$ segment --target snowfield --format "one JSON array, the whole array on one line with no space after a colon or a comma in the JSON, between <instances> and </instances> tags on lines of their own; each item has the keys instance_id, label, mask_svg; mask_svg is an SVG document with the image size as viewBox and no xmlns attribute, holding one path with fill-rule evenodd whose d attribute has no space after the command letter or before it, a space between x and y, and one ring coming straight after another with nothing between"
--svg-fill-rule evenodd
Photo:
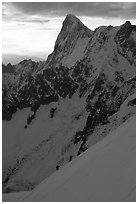
<instances>
[{"instance_id":1,"label":"snowfield","mask_svg":"<svg viewBox=\"0 0 138 204\"><path fill-rule=\"evenodd\" d=\"M136 201L136 130L136 120L134 116L133 116L102 140L90 148L85 152L50 176L42 182L32 191L15 193L3 194L3 201L20 201L25 202L29 201L34 202L32 201L46 202L50 201L54 202L91 202L115 202Z\"/></svg>"}]
</instances>

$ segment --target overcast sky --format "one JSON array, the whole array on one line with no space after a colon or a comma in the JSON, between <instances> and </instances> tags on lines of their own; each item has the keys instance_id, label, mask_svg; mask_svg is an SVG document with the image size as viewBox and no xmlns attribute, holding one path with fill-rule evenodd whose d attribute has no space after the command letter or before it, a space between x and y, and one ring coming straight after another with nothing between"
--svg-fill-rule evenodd
<instances>
[{"instance_id":1,"label":"overcast sky","mask_svg":"<svg viewBox=\"0 0 138 204\"><path fill-rule=\"evenodd\" d=\"M124 2L22 2L18 2L11 3L7 2L2 4L2 12L3 16L2 20L3 24L2 43L3 41L3 54L8 54L27 55L40 57L45 58L53 51L55 41L60 30L65 16L69 13L76 15L88 27L93 30L97 27L103 25L118 25L123 24L126 20L130 20L135 25L136 11L136 3Z\"/></svg>"}]
</instances>

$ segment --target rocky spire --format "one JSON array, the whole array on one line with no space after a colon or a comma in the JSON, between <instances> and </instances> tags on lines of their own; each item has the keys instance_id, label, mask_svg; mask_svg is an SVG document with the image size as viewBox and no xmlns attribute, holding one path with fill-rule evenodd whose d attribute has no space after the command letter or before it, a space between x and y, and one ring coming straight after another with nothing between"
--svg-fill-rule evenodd
<instances>
[{"instance_id":1,"label":"rocky spire","mask_svg":"<svg viewBox=\"0 0 138 204\"><path fill-rule=\"evenodd\" d=\"M80 25L83 26L84 26L82 22L74 15L72 14L68 14L65 19L63 23L63 25L62 30L67 28L71 28L72 27L73 28L79 25L80 27Z\"/></svg>"},{"instance_id":2,"label":"rocky spire","mask_svg":"<svg viewBox=\"0 0 138 204\"><path fill-rule=\"evenodd\" d=\"M67 55L71 53L73 48L77 42L77 41L79 38L83 38L88 37L86 38L91 38L93 31L92 31L83 24L76 16L72 14L68 14L63 22L61 30L59 34L55 43L54 51L53 52L48 58L48 63L51 62L55 61L58 57L59 60L58 54L60 55L60 59L64 57L63 56Z\"/></svg>"}]
</instances>

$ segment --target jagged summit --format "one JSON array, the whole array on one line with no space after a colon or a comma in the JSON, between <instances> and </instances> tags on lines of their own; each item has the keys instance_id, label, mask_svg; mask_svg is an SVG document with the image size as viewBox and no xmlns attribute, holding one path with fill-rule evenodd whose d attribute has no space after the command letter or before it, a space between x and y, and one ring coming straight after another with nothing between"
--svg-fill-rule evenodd
<instances>
[{"instance_id":1,"label":"jagged summit","mask_svg":"<svg viewBox=\"0 0 138 204\"><path fill-rule=\"evenodd\" d=\"M14 73L15 69L14 71L14 66L10 63L9 63L6 65L2 64L2 72L5 73Z\"/></svg>"},{"instance_id":2,"label":"jagged summit","mask_svg":"<svg viewBox=\"0 0 138 204\"><path fill-rule=\"evenodd\" d=\"M64 21L67 21L73 23L79 23L77 22L82 23L79 18L78 18L73 14L67 14Z\"/></svg>"},{"instance_id":3,"label":"jagged summit","mask_svg":"<svg viewBox=\"0 0 138 204\"><path fill-rule=\"evenodd\" d=\"M72 18L80 20L73 14L68 14L67 13L66 18Z\"/></svg>"},{"instance_id":4,"label":"jagged summit","mask_svg":"<svg viewBox=\"0 0 138 204\"><path fill-rule=\"evenodd\" d=\"M67 14L65 18L65 19L76 20L80 20L73 14Z\"/></svg>"},{"instance_id":5,"label":"jagged summit","mask_svg":"<svg viewBox=\"0 0 138 204\"><path fill-rule=\"evenodd\" d=\"M62 30L61 31L68 29L74 28L78 26L84 26L84 25L75 15L71 14L67 14L67 16L66 16L64 21L63 22Z\"/></svg>"},{"instance_id":6,"label":"jagged summit","mask_svg":"<svg viewBox=\"0 0 138 204\"><path fill-rule=\"evenodd\" d=\"M126 21L124 25L128 26L132 25L130 21Z\"/></svg>"},{"instance_id":7,"label":"jagged summit","mask_svg":"<svg viewBox=\"0 0 138 204\"><path fill-rule=\"evenodd\" d=\"M136 31L136 25L133 25L130 21L126 21L125 23L121 25L121 28L129 28L127 29L132 28L133 28L134 31Z\"/></svg>"},{"instance_id":8,"label":"jagged summit","mask_svg":"<svg viewBox=\"0 0 138 204\"><path fill-rule=\"evenodd\" d=\"M75 64L76 60L81 60L82 56L86 55L86 50L89 48L91 51L90 41L95 41L98 37L99 35L99 41L104 44L109 36L113 35L114 32L114 34L119 30L118 36L120 39L122 34L126 33L126 37L128 34L128 29L130 30L130 34L132 29L134 30L134 29L129 21L127 21L121 26L116 28L110 25L111 26L101 26L95 29L95 31L90 30L90 29L83 24L80 19L73 14L67 14L64 21L63 21L61 30L56 40L53 53L48 57L47 64L49 64L49 66L54 66L52 65L58 62L67 66L70 67ZM123 30L126 29L126 31Z\"/></svg>"},{"instance_id":9,"label":"jagged summit","mask_svg":"<svg viewBox=\"0 0 138 204\"><path fill-rule=\"evenodd\" d=\"M53 52L48 58L47 63L52 63L52 64L58 61L64 61L64 59L67 56L71 55L72 51L73 52L75 46L79 41L79 44L84 44L83 45L83 49L81 48L82 51L86 46L89 40L92 36L93 35L93 31L92 31L83 24L76 16L72 14L68 14L63 22L61 30L59 34L55 43L54 51ZM84 42L82 43L82 38Z\"/></svg>"}]
</instances>

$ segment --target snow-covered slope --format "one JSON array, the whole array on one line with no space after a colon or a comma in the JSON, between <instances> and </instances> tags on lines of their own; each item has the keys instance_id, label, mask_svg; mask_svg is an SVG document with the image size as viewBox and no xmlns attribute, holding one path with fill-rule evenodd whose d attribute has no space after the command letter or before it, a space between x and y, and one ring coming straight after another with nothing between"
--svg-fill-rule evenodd
<instances>
[{"instance_id":1,"label":"snow-covered slope","mask_svg":"<svg viewBox=\"0 0 138 204\"><path fill-rule=\"evenodd\" d=\"M79 98L76 94L71 100L64 99L60 104L56 103L52 103L46 106L42 106L37 112L36 117L31 124L27 128L26 121L31 112L29 108L17 112L13 117L12 121L3 121L3 178L6 182L6 192L14 191L27 190L32 189L36 185L41 182L44 178L50 175L55 171L57 165L62 166L71 160L69 158L75 158L80 150L84 151L82 145L83 139L82 135L87 119L88 114L85 109L85 98ZM100 124L95 127L93 134L88 137L85 144L86 148L85 150L92 145L93 145L103 138L111 131L118 127L120 125L132 115L135 114L135 104L128 106L129 102L134 100L136 96L133 94L125 100L121 107L119 111L108 118L108 123ZM55 110L54 116L55 117L51 118L51 110Z\"/></svg>"},{"instance_id":2,"label":"snow-covered slope","mask_svg":"<svg viewBox=\"0 0 138 204\"><path fill-rule=\"evenodd\" d=\"M84 153L60 169L58 171L42 182L31 192L15 193L6 195L5 193L3 196L3 201L21 201L25 202L29 201L34 202L34 201L53 202L83 202L123 202L127 201L131 202L136 200L136 141L135 124L136 122L135 117L131 117L129 120L119 127L100 142L90 148Z\"/></svg>"}]
</instances>

